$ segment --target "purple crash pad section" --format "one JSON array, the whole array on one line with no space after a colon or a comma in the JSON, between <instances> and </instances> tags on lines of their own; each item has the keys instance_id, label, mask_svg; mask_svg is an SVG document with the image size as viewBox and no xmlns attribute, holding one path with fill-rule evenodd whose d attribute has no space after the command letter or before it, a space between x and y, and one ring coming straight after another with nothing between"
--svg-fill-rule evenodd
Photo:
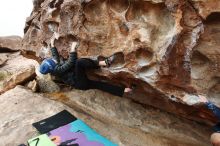
<instances>
[{"instance_id":1,"label":"purple crash pad section","mask_svg":"<svg viewBox=\"0 0 220 146\"><path fill-rule=\"evenodd\" d=\"M118 146L104 137L100 135L92 129L82 121L78 119L78 120L75 121L67 125L61 127L52 131L47 134L52 141L58 146Z\"/></svg>"}]
</instances>

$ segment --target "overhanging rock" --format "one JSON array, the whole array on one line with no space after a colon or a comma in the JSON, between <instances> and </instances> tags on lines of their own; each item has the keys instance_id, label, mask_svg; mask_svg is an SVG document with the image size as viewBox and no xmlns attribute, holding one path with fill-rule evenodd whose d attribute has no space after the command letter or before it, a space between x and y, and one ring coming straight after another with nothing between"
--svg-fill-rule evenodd
<instances>
[{"instance_id":1,"label":"overhanging rock","mask_svg":"<svg viewBox=\"0 0 220 146\"><path fill-rule=\"evenodd\" d=\"M149 104L155 107L192 119L200 121L215 121L214 116L203 107L195 107L194 105L199 104L197 94L213 95L209 94L213 88L219 89L219 59L220 53L218 48L216 52L214 66L211 59L204 54L202 50L206 49L212 52L211 48L204 44L201 36L203 32L210 28L215 28L211 25L207 24L205 19L214 11L219 11L219 4L215 5L215 0L209 2L180 0L179 1L165 0L141 0L137 1L125 0L62 0L44 1L39 2L26 22L25 33L23 41L23 49L36 52L37 57L47 57L49 51L42 46L49 43L54 31L59 31L60 37L55 44L61 54L67 58L71 41L79 40L81 45L78 50L79 57L95 57L102 58L113 54L117 54L116 62L109 68L97 71L94 75L113 83L126 85L137 84L137 89L135 93L131 98L143 104ZM215 70L211 77L211 81L209 75L203 76L204 80L194 80L200 78L200 74L207 66ZM206 62L208 58L210 63L198 63L197 59ZM202 85L210 84L211 86L198 87L198 83ZM220 35L217 33L212 35L219 39ZM204 49L195 48L201 44ZM217 97L215 102L218 103ZM216 95L219 95L218 90Z\"/></svg>"}]
</instances>

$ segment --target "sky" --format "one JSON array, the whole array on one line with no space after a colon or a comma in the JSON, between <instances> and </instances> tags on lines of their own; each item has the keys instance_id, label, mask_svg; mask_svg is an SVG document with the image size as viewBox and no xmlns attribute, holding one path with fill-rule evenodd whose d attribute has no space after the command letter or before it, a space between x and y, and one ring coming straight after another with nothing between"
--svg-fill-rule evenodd
<instances>
[{"instance_id":1,"label":"sky","mask_svg":"<svg viewBox=\"0 0 220 146\"><path fill-rule=\"evenodd\" d=\"M18 35L22 37L23 37L23 31L25 24L26 18L30 16L33 7L32 2L32 0L0 0L0 36L3 36Z\"/></svg>"}]
</instances>

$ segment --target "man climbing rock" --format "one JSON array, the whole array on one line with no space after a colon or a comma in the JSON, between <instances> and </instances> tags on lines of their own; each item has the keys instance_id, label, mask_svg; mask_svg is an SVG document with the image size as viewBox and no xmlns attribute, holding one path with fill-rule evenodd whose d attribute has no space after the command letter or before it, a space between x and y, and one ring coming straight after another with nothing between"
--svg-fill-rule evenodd
<instances>
[{"instance_id":1,"label":"man climbing rock","mask_svg":"<svg viewBox=\"0 0 220 146\"><path fill-rule=\"evenodd\" d=\"M126 88L109 84L105 82L103 82L91 80L87 77L86 72L87 70L96 69L97 69L103 66L104 67L109 67L115 59L114 55L111 56L107 58L103 61L95 61L88 58L82 58L78 59L76 49L78 48L79 44L78 42L72 42L72 43L68 60L65 61L61 60L57 50L55 46L54 45L55 40L59 38L59 34L55 32L53 37L51 39L51 46L52 58L48 58L44 60L41 64L39 69L40 73L45 74L50 73L57 78L61 80L66 84L73 86L77 89L83 90L92 89L98 89L112 94L118 96L123 96L124 92L125 93L133 92L131 88Z\"/></svg>"},{"instance_id":2,"label":"man climbing rock","mask_svg":"<svg viewBox=\"0 0 220 146\"><path fill-rule=\"evenodd\" d=\"M206 97L200 95L199 98L200 98L200 102L204 103L207 108L212 111L218 120L219 124L218 122L213 128L214 133L211 136L210 140L213 146L220 146L220 108L219 108L211 102L209 101L208 101Z\"/></svg>"}]
</instances>

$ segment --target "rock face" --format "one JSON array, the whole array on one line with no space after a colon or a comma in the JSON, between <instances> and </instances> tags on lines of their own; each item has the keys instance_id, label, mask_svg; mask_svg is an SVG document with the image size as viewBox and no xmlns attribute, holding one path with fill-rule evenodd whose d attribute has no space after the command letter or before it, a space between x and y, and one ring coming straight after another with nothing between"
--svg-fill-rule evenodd
<instances>
[{"instance_id":1,"label":"rock face","mask_svg":"<svg viewBox=\"0 0 220 146\"><path fill-rule=\"evenodd\" d=\"M211 13L216 12L220 12L220 1L216 0L207 0L209 1L201 0L194 0L195 2L193 3L194 7L198 10L200 16L204 18L205 20Z\"/></svg>"},{"instance_id":2,"label":"rock face","mask_svg":"<svg viewBox=\"0 0 220 146\"><path fill-rule=\"evenodd\" d=\"M52 99L57 101L48 100L45 95L33 93L21 86L17 86L17 87L1 95L0 96L0 117L1 115L0 124L0 139L1 137L0 145L5 146L11 146L18 145L25 142L29 139L38 135L36 131L31 124L50 116L60 111L65 109L84 121L98 132L121 146L208 146L209 144L208 140L209 128L187 120L177 118L172 115L153 108L144 108L140 105L132 102L128 99L113 96L99 91L93 90L83 92L75 90L69 92L52 94L47 95ZM67 106L59 102L67 104ZM19 139L17 137L19 133Z\"/></svg>"},{"instance_id":3,"label":"rock face","mask_svg":"<svg viewBox=\"0 0 220 146\"><path fill-rule=\"evenodd\" d=\"M0 52L11 50L16 51L16 50L20 50L21 49L22 39L21 37L17 36L8 36L6 37L0 37Z\"/></svg>"},{"instance_id":4,"label":"rock face","mask_svg":"<svg viewBox=\"0 0 220 146\"><path fill-rule=\"evenodd\" d=\"M202 34L197 46L194 49L194 50L191 63L192 63L192 82L194 87L198 92L206 94L210 97L212 98L210 99L219 105L220 105L220 100L219 102L220 94L220 42L219 44L220 36L220 13L214 13L210 15L206 19L205 23L206 27L204 33Z\"/></svg>"},{"instance_id":5,"label":"rock face","mask_svg":"<svg viewBox=\"0 0 220 146\"><path fill-rule=\"evenodd\" d=\"M107 80L111 82L128 86L132 84L138 84L137 89L135 94L131 98L141 103L150 105L192 119L202 121L214 121L214 116L207 111L202 107L198 108L192 105L199 104L197 94L205 94L219 105L220 77L219 79L220 65L220 50L218 41L220 37L219 30L220 26L219 13L220 8L218 0L202 1L204 0L180 0L176 1L170 0L140 0L136 1L126 0L55 0L51 1L47 0L35 1L35 7L31 15L26 22L25 33L22 46L24 50L36 52L37 56L42 58L48 56L48 49L44 48L42 44L49 44L52 35L54 31L59 32L60 37L55 44L62 56L67 57L69 48L71 41L79 40L81 45L78 50L79 57L106 57L115 53L117 57L113 65L109 68L96 71L94 76Z\"/></svg>"},{"instance_id":6,"label":"rock face","mask_svg":"<svg viewBox=\"0 0 220 146\"><path fill-rule=\"evenodd\" d=\"M4 93L6 91L15 87L16 85L24 83L28 80L35 77L35 68L38 64L37 61L23 57L19 51L21 49L22 39L21 37L17 36L9 36L7 37L0 37L0 94Z\"/></svg>"},{"instance_id":7,"label":"rock face","mask_svg":"<svg viewBox=\"0 0 220 146\"><path fill-rule=\"evenodd\" d=\"M207 127L202 126L191 121L178 118L171 114L163 112L151 107L144 107L139 104L135 103L128 99L110 95L110 94L102 92L95 90L82 91L78 90L71 90L73 91L50 94L46 95L51 99L62 102L71 107L79 110L91 115L96 119L100 120L104 123L111 125L113 125L119 129L123 130L123 135L127 138L123 140L130 143L120 143L119 141L119 145L127 145L131 146L135 145L139 146L151 146L155 145L167 146L184 145L189 146L198 145L209 145L208 139L208 135L210 131L206 129ZM129 126L129 133L127 130ZM131 135L135 135L134 137ZM146 133L143 135L141 134Z\"/></svg>"},{"instance_id":8,"label":"rock face","mask_svg":"<svg viewBox=\"0 0 220 146\"><path fill-rule=\"evenodd\" d=\"M53 102L53 101L48 102L48 100L42 98L40 95L32 94L32 92L22 88L23 87L16 87L16 88L9 91L10 92L5 93L0 96L1 106L0 108L2 112L1 111L0 130L0 136L1 138L0 145L5 146L11 146L18 145L25 142L29 139L36 136L37 134L36 130L33 128L31 124L35 122L43 119L57 113L58 112L64 109L69 109L65 106L61 104ZM16 137L19 135L19 138Z\"/></svg>"}]
</instances>

